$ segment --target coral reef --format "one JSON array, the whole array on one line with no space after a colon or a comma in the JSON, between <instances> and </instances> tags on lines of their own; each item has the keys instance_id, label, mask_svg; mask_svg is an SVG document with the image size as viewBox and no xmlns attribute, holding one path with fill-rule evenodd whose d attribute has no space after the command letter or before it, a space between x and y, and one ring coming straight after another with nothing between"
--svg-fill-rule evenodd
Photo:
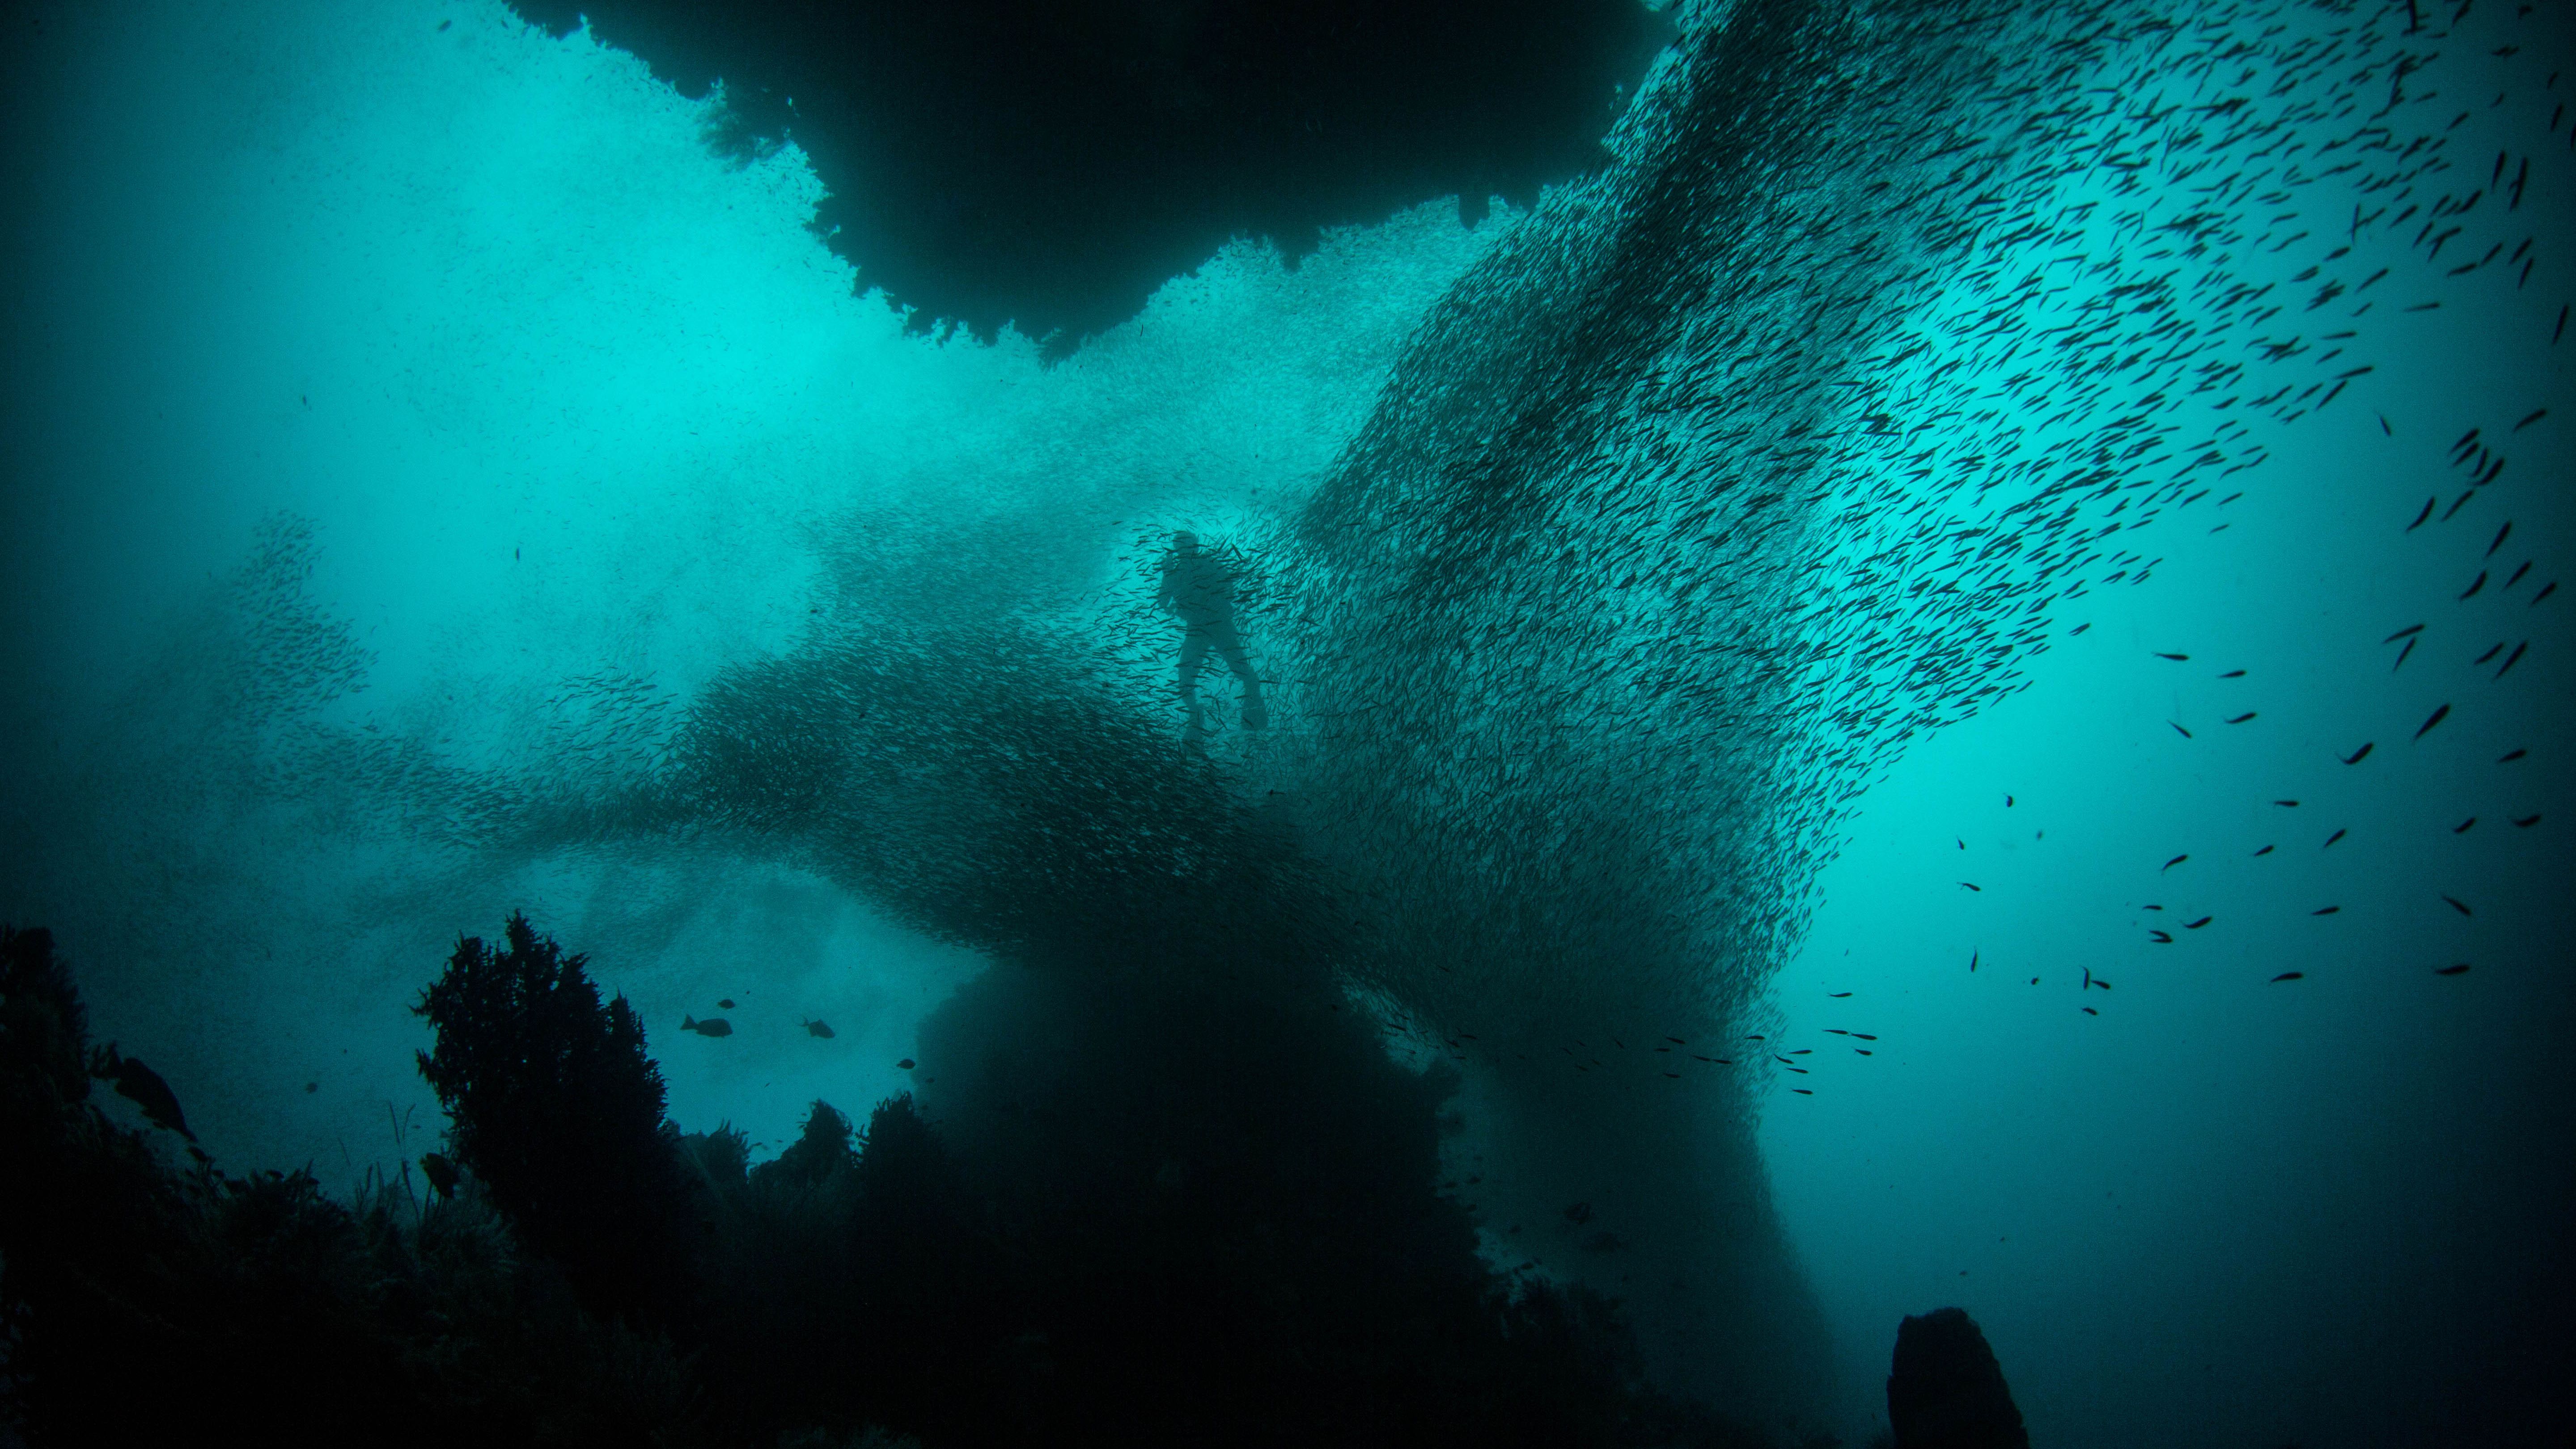
<instances>
[{"instance_id":1,"label":"coral reef","mask_svg":"<svg viewBox=\"0 0 2576 1449\"><path fill-rule=\"evenodd\" d=\"M1145 1444L1759 1445L1761 1433L1648 1388L1618 1305L1587 1291L1492 1274L1475 1258L1468 1210L1435 1189L1439 1109L1449 1085L1395 1068L1359 1028L1298 992L1224 991L1188 976L1103 995L1063 972L1000 968L943 1014L923 1049L1007 1057L1042 1020L1072 1034L1048 1104L1021 1099L1005 1071L963 1072L950 1121L905 1094L877 1105L864 1128L819 1100L784 1153L753 1166L741 1132L682 1133L664 1117L660 1075L623 1000L603 1002L583 963L514 915L499 949L467 938L419 1002L437 1037L419 1064L451 1113L447 1150L423 1158L431 1195L376 1177L344 1205L304 1173L231 1176L165 1126L121 1128L90 1099L94 1060L77 991L41 929L0 934L0 1323L7 1427L33 1445L123 1443L257 1422L279 1439L572 1444L962 1446L1111 1438ZM1182 1015L1265 1036L1260 1072L1184 1050L1122 1078L1103 1064L1150 1043Z\"/></svg>"}]
</instances>

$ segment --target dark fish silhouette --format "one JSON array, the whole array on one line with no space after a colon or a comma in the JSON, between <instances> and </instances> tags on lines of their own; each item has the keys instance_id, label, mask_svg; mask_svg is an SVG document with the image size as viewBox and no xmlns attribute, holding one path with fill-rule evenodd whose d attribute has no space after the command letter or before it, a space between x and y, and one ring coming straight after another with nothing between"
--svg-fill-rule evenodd
<instances>
[{"instance_id":1,"label":"dark fish silhouette","mask_svg":"<svg viewBox=\"0 0 2576 1449\"><path fill-rule=\"evenodd\" d=\"M2482 590L2488 578L2487 572L2482 570L2476 577L2468 588L2459 596L2459 600L2464 601L2474 596Z\"/></svg>"},{"instance_id":2,"label":"dark fish silhouette","mask_svg":"<svg viewBox=\"0 0 2576 1449\"><path fill-rule=\"evenodd\" d=\"M811 1036L823 1039L829 1039L835 1036L833 1029L821 1019L806 1020L801 1023Z\"/></svg>"},{"instance_id":3,"label":"dark fish silhouette","mask_svg":"<svg viewBox=\"0 0 2576 1449\"><path fill-rule=\"evenodd\" d=\"M735 1009L736 1003L731 999L720 999L718 1003L719 1008L723 1010L730 1010Z\"/></svg>"},{"instance_id":4,"label":"dark fish silhouette","mask_svg":"<svg viewBox=\"0 0 2576 1449\"><path fill-rule=\"evenodd\" d=\"M708 1038L731 1036L733 1028L723 1018L712 1018L701 1021L685 1014L682 1030L695 1032Z\"/></svg>"},{"instance_id":5,"label":"dark fish silhouette","mask_svg":"<svg viewBox=\"0 0 2576 1449\"><path fill-rule=\"evenodd\" d=\"M2464 833L2474 826L2478 817L2472 816L2453 828L2452 833L2457 834Z\"/></svg>"},{"instance_id":6,"label":"dark fish silhouette","mask_svg":"<svg viewBox=\"0 0 2576 1449\"><path fill-rule=\"evenodd\" d=\"M2541 588L2533 599L2531 606L2535 607L2553 593L2556 587L2556 582L2552 581Z\"/></svg>"},{"instance_id":7,"label":"dark fish silhouette","mask_svg":"<svg viewBox=\"0 0 2576 1449\"><path fill-rule=\"evenodd\" d=\"M2070 637L2079 635L2088 630L2090 626L2089 622L2077 626L2069 631Z\"/></svg>"},{"instance_id":8,"label":"dark fish silhouette","mask_svg":"<svg viewBox=\"0 0 2576 1449\"><path fill-rule=\"evenodd\" d=\"M2366 742L2350 756L2342 757L2342 762L2348 765L2354 765L2359 763L2369 755L2373 747L2373 742Z\"/></svg>"},{"instance_id":9,"label":"dark fish silhouette","mask_svg":"<svg viewBox=\"0 0 2576 1449\"><path fill-rule=\"evenodd\" d=\"M2498 669L2494 677L2499 679L2514 666L2517 661L2522 657L2528 646L2528 640L2517 645L2502 665Z\"/></svg>"},{"instance_id":10,"label":"dark fish silhouette","mask_svg":"<svg viewBox=\"0 0 2576 1449\"><path fill-rule=\"evenodd\" d=\"M1972 974L1977 968L1981 952L1980 950L1972 950L1972 955L1970 963L1968 965L1968 969Z\"/></svg>"},{"instance_id":11,"label":"dark fish silhouette","mask_svg":"<svg viewBox=\"0 0 2576 1449\"><path fill-rule=\"evenodd\" d=\"M1963 887L1973 892L1981 893L1982 888L1972 882L1962 881L1958 883Z\"/></svg>"},{"instance_id":12,"label":"dark fish silhouette","mask_svg":"<svg viewBox=\"0 0 2576 1449\"><path fill-rule=\"evenodd\" d=\"M1850 997L1854 993L1847 991L1843 992L1829 993L1829 997L1837 999Z\"/></svg>"},{"instance_id":13,"label":"dark fish silhouette","mask_svg":"<svg viewBox=\"0 0 2576 1449\"><path fill-rule=\"evenodd\" d=\"M2296 799L2275 799L2272 803L2279 807L2290 808L2297 808L2300 802Z\"/></svg>"},{"instance_id":14,"label":"dark fish silhouette","mask_svg":"<svg viewBox=\"0 0 2576 1449\"><path fill-rule=\"evenodd\" d=\"M2331 905L2311 912L2312 916L2322 916L2334 914L2339 912L2340 907Z\"/></svg>"},{"instance_id":15,"label":"dark fish silhouette","mask_svg":"<svg viewBox=\"0 0 2576 1449\"><path fill-rule=\"evenodd\" d=\"M1668 1071L1661 1074L1668 1078L1679 1078L1680 1074L1676 1072L1670 1072Z\"/></svg>"},{"instance_id":16,"label":"dark fish silhouette","mask_svg":"<svg viewBox=\"0 0 2576 1449\"><path fill-rule=\"evenodd\" d=\"M2383 644L2396 641L2417 634L2425 628L2424 624L2421 623L2401 629L2383 639Z\"/></svg>"},{"instance_id":17,"label":"dark fish silhouette","mask_svg":"<svg viewBox=\"0 0 2576 1449\"><path fill-rule=\"evenodd\" d=\"M2188 854L2179 854L2165 863L2159 872L2168 871L2175 865L2186 862L2189 858Z\"/></svg>"},{"instance_id":18,"label":"dark fish silhouette","mask_svg":"<svg viewBox=\"0 0 2576 1449\"><path fill-rule=\"evenodd\" d=\"M2223 679L2231 679L2244 677L2248 671L2240 669L2225 672L2216 677Z\"/></svg>"},{"instance_id":19,"label":"dark fish silhouette","mask_svg":"<svg viewBox=\"0 0 2576 1449\"><path fill-rule=\"evenodd\" d=\"M2544 418L2549 410L2541 408L2528 415L2517 423L2511 431L2518 431Z\"/></svg>"},{"instance_id":20,"label":"dark fish silhouette","mask_svg":"<svg viewBox=\"0 0 2576 1449\"><path fill-rule=\"evenodd\" d=\"M2427 520L2438 502L2438 495L2429 499L2415 520L2408 525L2405 531L2412 531Z\"/></svg>"},{"instance_id":21,"label":"dark fish silhouette","mask_svg":"<svg viewBox=\"0 0 2576 1449\"><path fill-rule=\"evenodd\" d=\"M2543 816L2536 813L2526 817L2513 818L2512 823L2518 828L2528 828L2539 823Z\"/></svg>"},{"instance_id":22,"label":"dark fish silhouette","mask_svg":"<svg viewBox=\"0 0 2576 1449\"><path fill-rule=\"evenodd\" d=\"M2169 933L2159 929L2157 930L2150 930L2149 935L2154 942L2160 944L2170 944L2173 940Z\"/></svg>"},{"instance_id":23,"label":"dark fish silhouette","mask_svg":"<svg viewBox=\"0 0 2576 1449\"><path fill-rule=\"evenodd\" d=\"M2472 661L2473 666L2485 664L2503 650L2504 646L2502 642L2499 642Z\"/></svg>"},{"instance_id":24,"label":"dark fish silhouette","mask_svg":"<svg viewBox=\"0 0 2576 1449\"><path fill-rule=\"evenodd\" d=\"M139 1059L124 1056L111 1044L100 1053L92 1068L93 1075L113 1081L116 1093L134 1102L147 1119L194 1142L193 1132L186 1126L181 1108L175 1094L163 1078Z\"/></svg>"},{"instance_id":25,"label":"dark fish silhouette","mask_svg":"<svg viewBox=\"0 0 2576 1449\"><path fill-rule=\"evenodd\" d=\"M2298 971L2288 971L2279 974L2269 980L2273 983L2302 979L2305 973Z\"/></svg>"},{"instance_id":26,"label":"dark fish silhouette","mask_svg":"<svg viewBox=\"0 0 2576 1449\"><path fill-rule=\"evenodd\" d=\"M2083 981L2080 990L2089 989L2092 984L2092 978L2089 968L2084 968Z\"/></svg>"},{"instance_id":27,"label":"dark fish silhouette","mask_svg":"<svg viewBox=\"0 0 2576 1449\"><path fill-rule=\"evenodd\" d=\"M2497 763L2508 763L2523 759L2527 754L2527 750L2523 748L2517 748L2500 757Z\"/></svg>"},{"instance_id":28,"label":"dark fish silhouette","mask_svg":"<svg viewBox=\"0 0 2576 1449\"><path fill-rule=\"evenodd\" d=\"M2188 654L2159 652L2154 657L2179 662L2188 662Z\"/></svg>"},{"instance_id":29,"label":"dark fish silhouette","mask_svg":"<svg viewBox=\"0 0 2576 1449\"><path fill-rule=\"evenodd\" d=\"M1812 1089L1798 1088L1791 1088L1790 1090L1794 1093L1802 1095L1814 1095Z\"/></svg>"},{"instance_id":30,"label":"dark fish silhouette","mask_svg":"<svg viewBox=\"0 0 2576 1449\"><path fill-rule=\"evenodd\" d=\"M2256 858L2270 853L2276 848L2272 845L2268 844L2252 853Z\"/></svg>"},{"instance_id":31,"label":"dark fish silhouette","mask_svg":"<svg viewBox=\"0 0 2576 1449\"><path fill-rule=\"evenodd\" d=\"M1871 1056L1875 1054L1871 1050L1863 1048L1854 1048L1855 1053L1864 1056Z\"/></svg>"},{"instance_id":32,"label":"dark fish silhouette","mask_svg":"<svg viewBox=\"0 0 2576 1449\"><path fill-rule=\"evenodd\" d=\"M2483 557L2491 557L2509 536L2513 528L2513 523L2509 520L2503 524Z\"/></svg>"},{"instance_id":33,"label":"dark fish silhouette","mask_svg":"<svg viewBox=\"0 0 2576 1449\"><path fill-rule=\"evenodd\" d=\"M2455 976L2468 972L2471 968L2469 963L2461 963L2450 966L2435 969L2434 974L2441 976Z\"/></svg>"},{"instance_id":34,"label":"dark fish silhouette","mask_svg":"<svg viewBox=\"0 0 2576 1449\"><path fill-rule=\"evenodd\" d=\"M2445 719L2450 711L2450 705L2446 703L2437 708L2415 734L2414 738L2418 740Z\"/></svg>"},{"instance_id":35,"label":"dark fish silhouette","mask_svg":"<svg viewBox=\"0 0 2576 1449\"><path fill-rule=\"evenodd\" d=\"M2186 739L2192 738L2191 732L2186 728L2177 722L2169 721L2169 725Z\"/></svg>"},{"instance_id":36,"label":"dark fish silhouette","mask_svg":"<svg viewBox=\"0 0 2576 1449\"><path fill-rule=\"evenodd\" d=\"M2471 908L2457 899L2450 897L2446 894L2442 894L2441 898L2449 904L2464 917L2473 915Z\"/></svg>"},{"instance_id":37,"label":"dark fish silhouette","mask_svg":"<svg viewBox=\"0 0 2576 1449\"><path fill-rule=\"evenodd\" d=\"M899 1060L895 1065L902 1070L913 1070L916 1065L914 1059L906 1058Z\"/></svg>"},{"instance_id":38,"label":"dark fish silhouette","mask_svg":"<svg viewBox=\"0 0 2576 1449\"><path fill-rule=\"evenodd\" d=\"M2086 1006L2081 1009L2084 1014L2099 1016L2098 1010L2089 1006Z\"/></svg>"},{"instance_id":39,"label":"dark fish silhouette","mask_svg":"<svg viewBox=\"0 0 2576 1449\"><path fill-rule=\"evenodd\" d=\"M2401 650L2400 654L2392 667L2392 673L2396 669L2401 667L2415 646L2415 640L2409 639Z\"/></svg>"},{"instance_id":40,"label":"dark fish silhouette","mask_svg":"<svg viewBox=\"0 0 2576 1449\"><path fill-rule=\"evenodd\" d=\"M2337 828L2326 840L2321 848L2326 848L2330 847L2344 837L2349 832L2344 828Z\"/></svg>"},{"instance_id":41,"label":"dark fish silhouette","mask_svg":"<svg viewBox=\"0 0 2576 1449\"><path fill-rule=\"evenodd\" d=\"M2226 720L2225 723L2233 725L2251 721L2257 717L2256 712L2249 711L2238 716Z\"/></svg>"},{"instance_id":42,"label":"dark fish silhouette","mask_svg":"<svg viewBox=\"0 0 2576 1449\"><path fill-rule=\"evenodd\" d=\"M2185 929L2196 930L2202 928L2211 923L2214 917L2206 916L2185 924Z\"/></svg>"},{"instance_id":43,"label":"dark fish silhouette","mask_svg":"<svg viewBox=\"0 0 2576 1449\"><path fill-rule=\"evenodd\" d=\"M2526 560L2522 565L2518 566L2503 587L2510 590L2529 570L2532 565L2533 560Z\"/></svg>"}]
</instances>

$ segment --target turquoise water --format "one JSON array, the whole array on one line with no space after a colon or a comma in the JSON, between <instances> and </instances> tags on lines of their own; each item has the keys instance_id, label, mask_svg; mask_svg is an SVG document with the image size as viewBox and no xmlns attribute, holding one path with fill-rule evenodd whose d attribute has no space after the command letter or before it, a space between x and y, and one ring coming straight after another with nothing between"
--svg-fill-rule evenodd
<instances>
[{"instance_id":1,"label":"turquoise water","mask_svg":"<svg viewBox=\"0 0 2576 1449\"><path fill-rule=\"evenodd\" d=\"M1898 1317L1957 1302L1982 1322L2043 1444L2530 1442L2568 1338L2568 672L2556 594L2569 529L2566 12L2251 4L2033 8L2007 16L1789 5L1692 16L1615 132L1605 171L1463 225L1453 197L1331 233L1300 263L1240 240L1056 364L1027 338L922 337L804 227L821 189L797 149L734 166L701 142L708 111L582 33L555 40L494 5L212 7L46 18L13 111L6 917L55 929L108 1036L160 1068L216 1156L353 1180L435 1135L409 1004L456 940L523 908L643 1011L678 1119L783 1146L808 1100L942 1099L922 1020L988 962L1206 946L1189 919L1118 919L1136 878L1197 881L1208 932L1313 932L1403 1059L1462 1074L1453 1167L1483 1211L1490 1254L1622 1295L1667 1381L1865 1439ZM1175 528L1234 549L1272 724L1252 733L1219 670L1209 739L1186 746L1153 566ZM680 1033L725 998L733 1037ZM1277 832L1208 828L1220 805Z\"/></svg>"}]
</instances>

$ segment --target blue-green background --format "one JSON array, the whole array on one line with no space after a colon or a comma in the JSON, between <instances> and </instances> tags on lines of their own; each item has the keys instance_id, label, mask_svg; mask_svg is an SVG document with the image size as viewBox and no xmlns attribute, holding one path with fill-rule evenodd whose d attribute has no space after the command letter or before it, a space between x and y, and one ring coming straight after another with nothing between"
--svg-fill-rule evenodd
<instances>
[{"instance_id":1,"label":"blue-green background","mask_svg":"<svg viewBox=\"0 0 2576 1449\"><path fill-rule=\"evenodd\" d=\"M848 580L921 579L945 628L1006 621L1101 644L1112 696L1178 739L1159 638L1136 610L1160 528L1239 541L1286 600L1246 631L1284 681L1272 740L1222 733L1209 751L1239 787L1354 799L1335 752L1464 750L1479 725L1349 743L1299 716L1299 662L1348 657L1294 633L1298 607L1373 662L1314 667L1346 703L1373 687L1471 699L1486 665L1452 595L1426 630L1369 610L1387 560L1312 543L1312 524L1412 496L1352 458L1372 415L1402 438L1407 349L1509 310L1511 284L1476 285L1515 245L1576 254L1592 221L1562 193L1462 228L1451 198L1332 236L1298 268L1243 240L1056 367L1011 333L993 347L920 337L802 227L818 188L796 151L736 170L700 144L703 111L582 34L552 41L490 3L63 6L13 19L6 272L2 915L58 932L105 1036L154 1061L224 1162L301 1164L342 1185L435 1131L407 1006L455 941L523 908L643 1009L679 1121L780 1143L816 1095L855 1109L904 1086L915 1026L982 958L908 930L844 880L717 842L492 856L297 774L297 738L397 735L439 762L607 792L649 769L655 724L617 735L607 701L652 698L673 719L724 669L795 651ZM2557 342L2576 186L2568 14L2484 5L2440 24L2395 130L2441 140L2419 199L2482 188L2495 153L2531 158L2525 200L2486 199L2441 256L2356 225L2351 259L2390 267L2333 406L2229 433L2232 503L2185 506L2112 543L2159 561L2141 586L2061 559L1990 559L1934 545L1945 527L2037 528L1955 478L1846 447L1760 590L1613 614L1625 523L1519 558L1490 597L1574 612L1704 672L1750 630L2008 688L1844 748L1805 737L1832 700L1898 700L1897 664L1834 685L1788 684L1757 759L1619 712L1580 770L1626 810L1690 812L1730 770L1763 777L1717 809L1739 858L1674 940L1727 942L1710 987L1602 966L1603 1021L1687 999L1699 1027L1815 1048L1812 1073L1710 1086L1705 1114L1759 1144L1760 1172L1723 1190L1768 1195L1832 1347L1830 1373L1773 1409L1865 1436L1898 1317L1957 1302L1978 1316L2041 1444L2433 1443L2551 1381L2570 1342L2571 988L2568 601L2533 602L2568 559L2572 343ZM1957 453L2106 427L2131 399L2014 413L1972 328L1992 316L1992 277L2057 266L2075 301L2093 284L2054 247L1996 230L1885 270L1844 356L1900 358L1873 407ZM260 542L312 564L293 617L346 623L364 688L263 703L229 650ZM1368 982L1399 1052L1469 1029L1540 1035L1596 978L1542 950L1467 996L1384 967ZM1669 448L1672 497L1776 441L1783 419L1851 423L1839 378L1776 376L1742 406L1752 441L1622 423L1596 450ZM1830 155L1742 202L1747 255L1803 276L1883 152ZM2267 255L2277 207L2331 232L2353 199L2326 160L2297 173L2294 201L2153 193L2148 204L2223 209L2245 236L2233 274L2283 286L2320 243ZM2120 98L2175 70L2172 39L2142 40L2048 83L2121 131ZM2019 136L2053 213L2117 192L2094 133ZM1511 1143L1533 1183L1554 1169L1469 1062L1463 1155ZM2405 529L2426 497L2463 491L2447 447L2474 426L2511 464L2454 518ZM2023 589L1974 618L1831 561L1894 558L1897 578ZM2239 29L2385 25L2389 7L2226 6ZM1942 632L2042 620L2003 660L1942 658ZM2313 145L2360 122L2282 101L2281 134ZM1472 557L1489 539L1428 507L1401 526ZM1404 830L1401 801L1350 834L1358 874ZM2103 233L2090 253L2152 272L2150 237ZM675 1030L734 996L729 1041ZM2536 266L2451 267L2529 238ZM1493 846L1565 863L1581 838ZM1625 1279L1567 1247L1550 1271ZM2528 640L2511 675L2471 659ZM2402 669L2385 634L2427 623Z\"/></svg>"}]
</instances>

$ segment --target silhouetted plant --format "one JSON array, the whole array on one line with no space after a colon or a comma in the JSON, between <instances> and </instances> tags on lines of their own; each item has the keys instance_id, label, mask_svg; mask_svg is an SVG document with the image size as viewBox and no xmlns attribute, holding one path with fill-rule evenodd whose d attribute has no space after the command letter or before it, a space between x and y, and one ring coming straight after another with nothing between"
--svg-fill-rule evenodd
<instances>
[{"instance_id":1,"label":"silhouetted plant","mask_svg":"<svg viewBox=\"0 0 2576 1449\"><path fill-rule=\"evenodd\" d=\"M472 937L461 939L446 971L413 1008L436 1032L435 1048L418 1056L419 1067L450 1116L449 1157L481 1180L492 1202L529 1246L559 1262L584 1302L598 1311L670 1322L685 1303L698 1227L678 1153L679 1133L664 1117L665 1087L657 1066L646 1056L644 1028L623 996L603 1004L581 954L568 955L514 912L499 951Z\"/></svg>"}]
</instances>

